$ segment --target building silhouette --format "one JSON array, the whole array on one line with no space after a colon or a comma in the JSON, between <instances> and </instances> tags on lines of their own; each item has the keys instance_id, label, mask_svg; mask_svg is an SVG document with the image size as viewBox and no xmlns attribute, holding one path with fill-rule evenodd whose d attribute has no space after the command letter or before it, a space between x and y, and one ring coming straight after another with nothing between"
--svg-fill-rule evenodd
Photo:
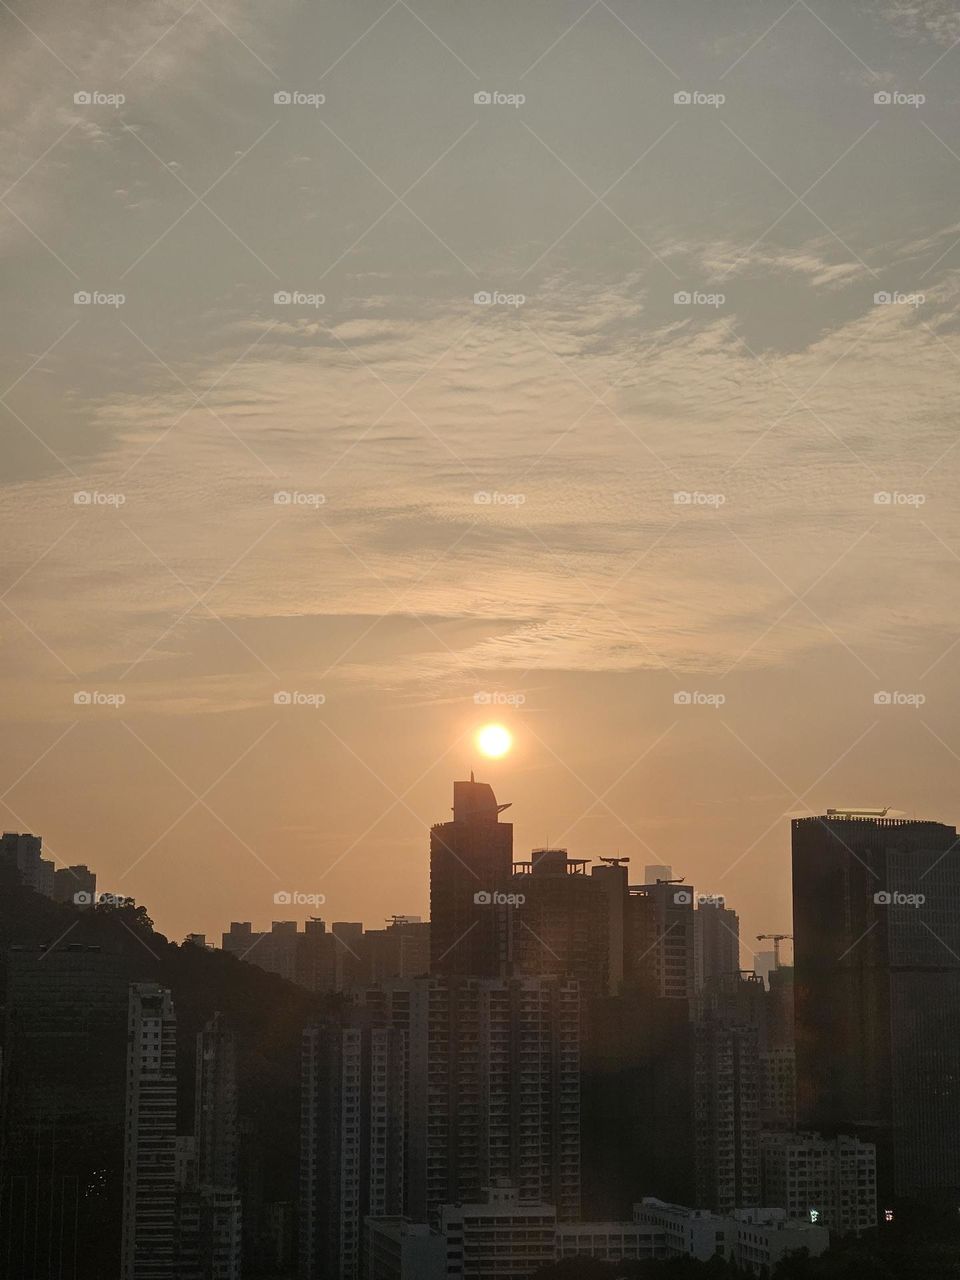
<instances>
[{"instance_id":1,"label":"building silhouette","mask_svg":"<svg viewBox=\"0 0 960 1280\"><path fill-rule=\"evenodd\" d=\"M441 1205L479 1197L481 1189L504 1177L517 1187L520 1197L554 1204L560 1219L576 1219L580 1210L580 999L577 981L550 977L499 979L435 975L389 983L363 993L363 1002L407 1036L404 1215L416 1222L434 1222Z\"/></svg>"},{"instance_id":2,"label":"building silhouette","mask_svg":"<svg viewBox=\"0 0 960 1280\"><path fill-rule=\"evenodd\" d=\"M69 1280L119 1273L118 1225L122 1206L128 977L123 956L68 940L53 947L15 945L6 955L7 975L0 1140L0 1273L11 1276L54 1276Z\"/></svg>"},{"instance_id":3,"label":"building silhouette","mask_svg":"<svg viewBox=\"0 0 960 1280\"><path fill-rule=\"evenodd\" d=\"M513 824L500 822L499 815L510 805L498 804L490 784L476 782L471 774L470 780L454 782L453 820L432 827L430 841L430 917L431 973L493 978L507 972L511 907L498 899L509 891L512 872Z\"/></svg>"},{"instance_id":4,"label":"building silhouette","mask_svg":"<svg viewBox=\"0 0 960 1280\"><path fill-rule=\"evenodd\" d=\"M534 849L530 861L515 863L512 890L520 903L507 918L512 926L511 953L514 973L534 976L551 974L576 978L584 998L606 994L609 988L608 896L601 880L586 874L587 860L571 859L565 849Z\"/></svg>"},{"instance_id":5,"label":"building silhouette","mask_svg":"<svg viewBox=\"0 0 960 1280\"><path fill-rule=\"evenodd\" d=\"M300 1280L357 1280L361 1273L364 1221L368 1216L387 1217L400 1213L403 1208L406 1033L365 1008L321 1020L304 1031L301 1076Z\"/></svg>"},{"instance_id":6,"label":"building silhouette","mask_svg":"<svg viewBox=\"0 0 960 1280\"><path fill-rule=\"evenodd\" d=\"M952 1204L960 1190L960 864L956 829L936 822L887 817L883 811L828 811L827 815L792 820L795 979L795 1019L799 1124L828 1134L847 1133L877 1142L880 1194L929 1199L943 1195Z\"/></svg>"},{"instance_id":7,"label":"building silhouette","mask_svg":"<svg viewBox=\"0 0 960 1280\"><path fill-rule=\"evenodd\" d=\"M176 1020L171 992L156 983L132 983L129 988L124 1181L120 1280L179 1280L178 1239Z\"/></svg>"},{"instance_id":8,"label":"building silhouette","mask_svg":"<svg viewBox=\"0 0 960 1280\"><path fill-rule=\"evenodd\" d=\"M695 984L699 992L711 979L738 973L740 969L739 936L739 919L737 913L720 901L698 899L694 916Z\"/></svg>"}]
</instances>

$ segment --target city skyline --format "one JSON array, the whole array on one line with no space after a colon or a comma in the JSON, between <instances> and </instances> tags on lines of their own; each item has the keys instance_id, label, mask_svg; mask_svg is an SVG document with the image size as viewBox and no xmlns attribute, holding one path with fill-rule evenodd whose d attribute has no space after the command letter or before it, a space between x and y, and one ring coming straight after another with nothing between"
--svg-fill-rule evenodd
<instances>
[{"instance_id":1,"label":"city skyline","mask_svg":"<svg viewBox=\"0 0 960 1280\"><path fill-rule=\"evenodd\" d=\"M739 905L745 940L789 927L787 817L840 804L887 806L954 822L958 689L955 383L959 354L955 10L944 0L869 0L833 11L812 1L647 4L634 0L489 0L369 0L334 8L295 4L266 12L251 0L79 0L66 12L43 1L0 10L6 129L0 136L0 248L10 266L0 342L4 466L0 773L3 828L43 833L48 857L98 868L102 882L147 904L171 937L267 916L278 888L325 894L335 919L380 921L397 909L426 914L422 831L445 814L447 781L479 766L467 742L485 719L503 720L515 733L515 750L483 774L515 804L517 849L565 844L574 856L666 864Z\"/></svg>"}]
</instances>

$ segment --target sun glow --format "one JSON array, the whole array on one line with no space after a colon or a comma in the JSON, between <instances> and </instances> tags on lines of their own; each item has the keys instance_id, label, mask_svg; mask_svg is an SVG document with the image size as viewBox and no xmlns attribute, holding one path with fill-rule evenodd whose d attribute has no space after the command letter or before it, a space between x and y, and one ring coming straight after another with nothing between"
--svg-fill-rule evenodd
<instances>
[{"instance_id":1,"label":"sun glow","mask_svg":"<svg viewBox=\"0 0 960 1280\"><path fill-rule=\"evenodd\" d=\"M475 743L480 752L486 756L494 758L503 757L510 749L513 742L512 734L503 726L498 724L488 724L479 729L475 736Z\"/></svg>"}]
</instances>

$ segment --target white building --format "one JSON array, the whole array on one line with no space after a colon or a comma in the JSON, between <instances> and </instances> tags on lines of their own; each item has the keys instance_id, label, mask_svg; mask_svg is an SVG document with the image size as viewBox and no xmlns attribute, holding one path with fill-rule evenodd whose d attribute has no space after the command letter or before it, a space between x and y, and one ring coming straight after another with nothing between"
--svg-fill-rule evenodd
<instances>
[{"instance_id":1,"label":"white building","mask_svg":"<svg viewBox=\"0 0 960 1280\"><path fill-rule=\"evenodd\" d=\"M876 1146L847 1135L829 1139L815 1133L771 1133L762 1135L764 1201L784 1208L788 1216L818 1221L835 1233L859 1233L877 1226Z\"/></svg>"},{"instance_id":2,"label":"white building","mask_svg":"<svg viewBox=\"0 0 960 1280\"><path fill-rule=\"evenodd\" d=\"M752 1274L759 1274L763 1268L772 1269L786 1253L805 1248L811 1256L817 1256L829 1246L829 1233L825 1226L788 1218L784 1210L777 1208L755 1208L734 1210L729 1215L716 1215L706 1211L667 1203L647 1196L642 1202L634 1206L634 1221L659 1228L664 1234L667 1256L691 1256L704 1261L718 1255L732 1261Z\"/></svg>"},{"instance_id":3,"label":"white building","mask_svg":"<svg viewBox=\"0 0 960 1280\"><path fill-rule=\"evenodd\" d=\"M171 991L155 984L131 984L129 991L125 1138L121 1264L121 1280L176 1280L177 1143L176 1126L176 1022Z\"/></svg>"}]
</instances>

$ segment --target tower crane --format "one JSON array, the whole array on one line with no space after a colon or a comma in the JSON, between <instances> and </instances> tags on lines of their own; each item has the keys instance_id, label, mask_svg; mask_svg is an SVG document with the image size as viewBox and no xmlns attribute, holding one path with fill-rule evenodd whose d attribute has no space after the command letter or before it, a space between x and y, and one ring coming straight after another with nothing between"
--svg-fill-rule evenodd
<instances>
[{"instance_id":1,"label":"tower crane","mask_svg":"<svg viewBox=\"0 0 960 1280\"><path fill-rule=\"evenodd\" d=\"M769 940L773 942L774 946L774 961L775 969L779 971L780 965L780 943L784 940L793 940L793 935L778 933L776 934L762 934L757 936L757 941Z\"/></svg>"}]
</instances>

